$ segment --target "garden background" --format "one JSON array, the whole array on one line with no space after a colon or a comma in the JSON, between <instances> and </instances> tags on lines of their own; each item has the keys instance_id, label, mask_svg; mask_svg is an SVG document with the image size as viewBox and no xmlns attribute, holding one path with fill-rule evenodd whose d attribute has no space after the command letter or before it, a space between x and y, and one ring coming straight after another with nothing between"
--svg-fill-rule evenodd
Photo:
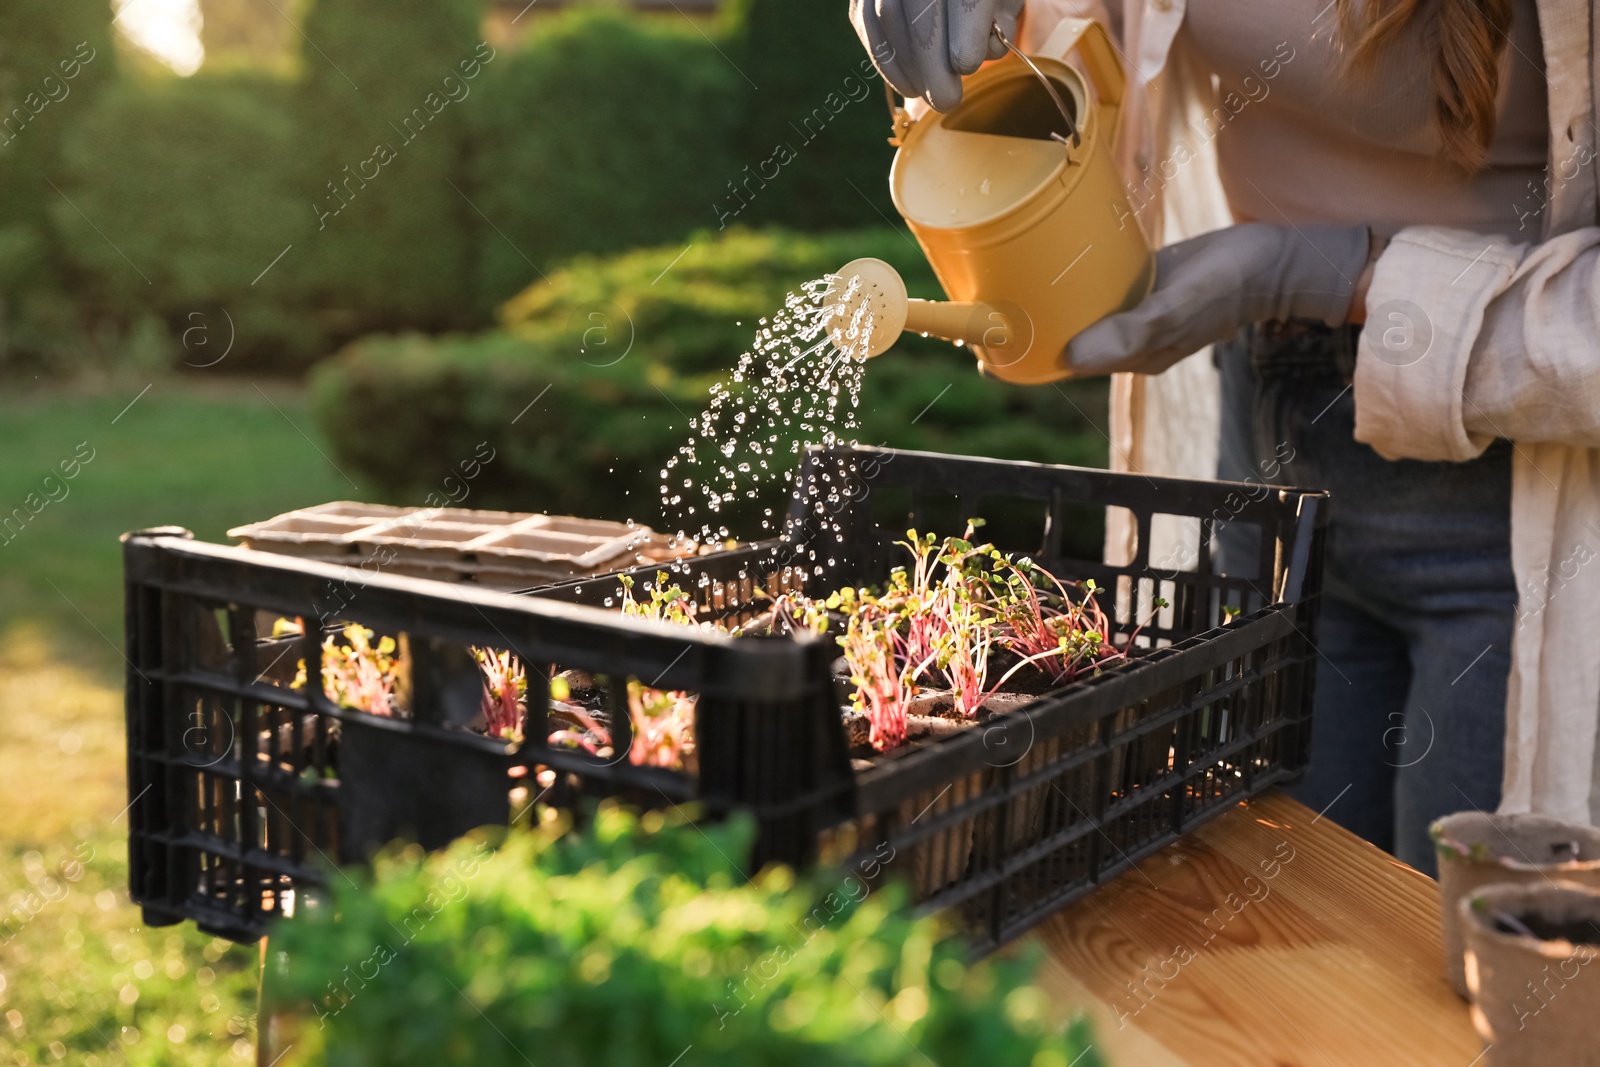
<instances>
[{"instance_id":1,"label":"garden background","mask_svg":"<svg viewBox=\"0 0 1600 1067\"><path fill-rule=\"evenodd\" d=\"M547 0L157 0L10 0L0 8L0 798L0 1063L181 1064L249 1063L254 1031L255 954L184 928L145 930L125 896L119 532L145 525L183 524L205 539L285 510L339 498L420 504L441 493L464 505L659 521L659 468L783 293L862 254L886 258L904 272L914 295L938 296L936 283L888 198L885 93L846 22L844 0L560 4ZM862 395L860 439L894 446L1104 466L1104 386L1014 388L980 378L963 352L918 340L870 365ZM450 477L485 441L495 456L468 485ZM189 15L163 24L143 4Z\"/></svg>"}]
</instances>

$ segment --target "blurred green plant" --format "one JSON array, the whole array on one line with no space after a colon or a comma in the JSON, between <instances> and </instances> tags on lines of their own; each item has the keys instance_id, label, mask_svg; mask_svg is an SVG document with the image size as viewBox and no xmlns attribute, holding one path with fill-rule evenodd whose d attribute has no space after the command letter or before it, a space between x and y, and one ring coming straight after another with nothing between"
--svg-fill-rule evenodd
<instances>
[{"instance_id":1,"label":"blurred green plant","mask_svg":"<svg viewBox=\"0 0 1600 1067\"><path fill-rule=\"evenodd\" d=\"M477 104L483 71L497 59L496 49L483 43L481 28L486 0L314 0L302 30L306 43L296 103L299 142L294 153L301 210L311 229L297 259L279 268L306 279L312 301L334 332L347 337L369 329L444 328L472 323L471 264L482 221L466 199L476 194L469 179L473 129L467 112Z\"/></svg>"},{"instance_id":2,"label":"blurred green plant","mask_svg":"<svg viewBox=\"0 0 1600 1067\"><path fill-rule=\"evenodd\" d=\"M657 522L662 465L689 436L688 419L706 407L711 384L724 378L753 339L758 319L780 309L785 292L865 254L894 263L916 296L940 294L922 254L902 231L880 228L826 236L743 230L698 235L692 244L578 259L505 304L500 330L474 336L365 338L317 368L312 380L314 410L339 459L397 500L419 500L483 440L498 456L476 480L473 504ZM1104 467L1108 443L1087 415L1106 405L1103 382L1026 389L979 377L970 356L944 342L911 338L866 369L860 409L862 443Z\"/></svg>"},{"instance_id":3,"label":"blurred green plant","mask_svg":"<svg viewBox=\"0 0 1600 1067\"><path fill-rule=\"evenodd\" d=\"M787 869L771 868L747 882L730 857L747 855L752 835L748 820L698 828L603 807L589 833L513 830L497 846L488 838L467 839L426 860L416 848L386 853L367 885L335 878L332 899L278 926L270 944L286 963L270 977L269 1001L296 1014L287 1062L402 1067L448 1063L664 1067L692 1051L693 1064L837 1065L1016 1064L1034 1067L1101 1067L1083 1021L1062 1033L1043 992L1028 984L1037 957L965 966L963 945L930 919L913 919L905 892L836 873L797 881Z\"/></svg>"},{"instance_id":4,"label":"blurred green plant","mask_svg":"<svg viewBox=\"0 0 1600 1067\"><path fill-rule=\"evenodd\" d=\"M494 305L520 290L541 271L578 253L601 253L677 240L715 220L711 205L719 189L737 170L734 134L750 88L701 29L680 19L651 20L604 7L582 8L548 17L533 30L528 42L486 72L483 105L476 114L480 149L472 172L481 194L478 204L499 231L487 230L481 245L479 274L481 295Z\"/></svg>"},{"instance_id":5,"label":"blurred green plant","mask_svg":"<svg viewBox=\"0 0 1600 1067\"><path fill-rule=\"evenodd\" d=\"M800 230L833 230L875 225L895 216L887 179L894 152L887 140L891 131L881 78L876 75L848 19L847 5L803 0L732 0L727 15L729 30L727 52L761 89L747 92L735 149L739 158L728 176L749 203L736 217L743 225L776 224ZM712 191L724 208L737 207L739 201L718 181ZM755 179L748 191L743 183Z\"/></svg>"},{"instance_id":6,"label":"blurred green plant","mask_svg":"<svg viewBox=\"0 0 1600 1067\"><path fill-rule=\"evenodd\" d=\"M291 85L277 77L247 73L217 76L203 73L192 78L120 83L101 95L72 129L63 149L63 185L72 202L58 196L50 211L71 260L90 280L79 297L126 324L155 315L169 333L167 361L206 367L222 357L232 339L229 369L269 364L278 369L305 367L328 343L299 305L307 292L292 261L266 269L290 245L303 246L313 230L310 208L294 189L283 161L293 157L298 143L290 109Z\"/></svg>"},{"instance_id":7,"label":"blurred green plant","mask_svg":"<svg viewBox=\"0 0 1600 1067\"><path fill-rule=\"evenodd\" d=\"M297 29L306 0L273 0L272 4L242 3L237 0L198 0L202 18L200 34L205 53L204 69L214 72L229 68L252 67L257 69L288 70L294 66L293 59L301 41Z\"/></svg>"},{"instance_id":8,"label":"blurred green plant","mask_svg":"<svg viewBox=\"0 0 1600 1067\"><path fill-rule=\"evenodd\" d=\"M841 10L819 17L805 0L733 0L714 21L643 15L612 1L528 19L526 40L499 48L483 41L486 0L281 0L279 12L236 12L205 23L213 56L193 80L132 62L116 80L106 0L16 0L0 16L0 269L0 373L63 373L135 358L208 367L224 334L237 341L223 370L299 371L341 344L370 332L465 330L487 326L497 303L579 255L685 242L700 228L779 223L800 230L838 230L890 219L881 91ZM298 59L279 53L285 31Z\"/></svg>"},{"instance_id":9,"label":"blurred green plant","mask_svg":"<svg viewBox=\"0 0 1600 1067\"><path fill-rule=\"evenodd\" d=\"M0 371L46 371L79 358L90 343L83 316L73 297L85 278L69 262L49 221L53 208L66 206L60 193L63 143L117 72L111 41L111 11L105 0L10 0L0 6Z\"/></svg>"}]
</instances>

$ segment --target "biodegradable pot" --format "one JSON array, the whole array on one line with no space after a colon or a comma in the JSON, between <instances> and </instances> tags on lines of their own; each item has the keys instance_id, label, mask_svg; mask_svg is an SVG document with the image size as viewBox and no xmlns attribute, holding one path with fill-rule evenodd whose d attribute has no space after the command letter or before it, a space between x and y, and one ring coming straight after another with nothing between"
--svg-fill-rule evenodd
<instances>
[{"instance_id":1,"label":"biodegradable pot","mask_svg":"<svg viewBox=\"0 0 1600 1067\"><path fill-rule=\"evenodd\" d=\"M1014 794L1009 809L1006 827L1007 847L1012 851L1028 848L1068 828L1091 818L1097 807L1096 797L1103 788L1097 760L1078 764L1074 769L1062 770L1059 765L1063 757L1091 746L1098 735L1098 721L1079 725L1065 734L1040 740L1030 737L1023 756L1015 761L1012 776Z\"/></svg>"},{"instance_id":2,"label":"biodegradable pot","mask_svg":"<svg viewBox=\"0 0 1600 1067\"><path fill-rule=\"evenodd\" d=\"M1475 811L1453 814L1436 821L1430 829L1438 853L1441 909L1446 972L1459 996L1468 998L1463 962L1464 936L1459 916L1459 903L1477 888L1493 883L1543 883L1557 878L1600 890L1600 829L1570 824L1542 815L1494 815Z\"/></svg>"},{"instance_id":3,"label":"biodegradable pot","mask_svg":"<svg viewBox=\"0 0 1600 1067\"><path fill-rule=\"evenodd\" d=\"M925 900L947 887L960 881L966 874L971 860L975 836L975 818L966 818L944 827L916 842L910 849L910 873L919 900ZM983 795L986 774L976 773L960 777L940 790L929 790L901 802L897 812L901 828L908 830L921 820L935 820L950 810Z\"/></svg>"},{"instance_id":4,"label":"biodegradable pot","mask_svg":"<svg viewBox=\"0 0 1600 1067\"><path fill-rule=\"evenodd\" d=\"M978 841L978 823L995 816L980 814L942 828L916 842L910 849L909 874L921 900L966 877ZM1062 740L1056 737L1036 746L1030 743L1022 755L1012 760L998 753L992 766L958 779L942 790L920 793L902 802L897 812L902 831L911 829L915 824L936 819L951 809L982 795L999 769L1016 765L1018 775L1033 771L1059 755ZM947 713L955 698L952 690L923 689L907 703L907 746L933 742L982 725L993 716L1018 710L1039 699L1037 694L1002 692L993 694L983 703L980 719L951 718ZM1017 847L1031 835L1038 835L1050 785L1046 782L1018 795L1008 807L1001 830L985 822L985 834L1004 833L1008 847ZM857 751L866 745L869 728L866 716L852 709L841 710L850 747ZM856 760L857 770L872 766L871 760Z\"/></svg>"},{"instance_id":5,"label":"biodegradable pot","mask_svg":"<svg viewBox=\"0 0 1600 1067\"><path fill-rule=\"evenodd\" d=\"M923 899L960 880L967 872L974 839L974 820L969 818L956 822L917 842L911 849L911 874L919 899ZM925 689L909 701L907 708L908 740L931 741L977 724L945 718L937 714L942 706L953 704L954 696L951 691ZM947 811L980 795L983 787L983 775L975 774L957 780L947 789L933 794L925 801L920 795L901 803L898 814L903 828L908 829L923 819L934 820Z\"/></svg>"},{"instance_id":6,"label":"biodegradable pot","mask_svg":"<svg viewBox=\"0 0 1600 1067\"><path fill-rule=\"evenodd\" d=\"M1595 1019L1600 1013L1600 894L1572 883L1492 884L1470 893L1458 905L1458 916L1466 933L1466 971L1473 998L1472 1017L1485 1046L1486 1067L1523 1067L1529 1065L1600 1067L1600 1040L1596 1040Z\"/></svg>"}]
</instances>

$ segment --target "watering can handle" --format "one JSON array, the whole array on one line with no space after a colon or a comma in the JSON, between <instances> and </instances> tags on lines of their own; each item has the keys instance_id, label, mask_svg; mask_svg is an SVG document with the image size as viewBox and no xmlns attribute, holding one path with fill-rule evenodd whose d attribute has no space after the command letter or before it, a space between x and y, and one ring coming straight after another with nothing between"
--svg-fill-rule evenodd
<instances>
[{"instance_id":1,"label":"watering can handle","mask_svg":"<svg viewBox=\"0 0 1600 1067\"><path fill-rule=\"evenodd\" d=\"M1010 40L997 23L992 30L993 34L1007 50L1013 54L1034 74L1061 114L1070 138L1070 145L1075 148L1080 146L1081 141L1075 116L1065 103L1055 86L1033 60ZM1068 139L1058 134L1051 135L1065 144Z\"/></svg>"},{"instance_id":2,"label":"watering can handle","mask_svg":"<svg viewBox=\"0 0 1600 1067\"><path fill-rule=\"evenodd\" d=\"M898 148L914 122L903 102L886 77L883 80L893 131L888 140L889 144Z\"/></svg>"},{"instance_id":3,"label":"watering can handle","mask_svg":"<svg viewBox=\"0 0 1600 1067\"><path fill-rule=\"evenodd\" d=\"M1095 89L1102 112L1100 125L1108 132L1110 145L1115 146L1120 130L1120 120L1125 91L1125 78L1121 62L1102 26L1094 20L1063 17L1037 54L1064 59L1081 47L1086 72ZM884 78L885 91L893 128L889 143L898 147L914 122L892 85ZM1015 47L1007 40L1007 47L1015 52Z\"/></svg>"},{"instance_id":4,"label":"watering can handle","mask_svg":"<svg viewBox=\"0 0 1600 1067\"><path fill-rule=\"evenodd\" d=\"M1100 126L1106 132L1110 145L1115 146L1120 130L1120 121L1125 92L1125 76L1122 64L1103 27L1093 19L1063 18L1047 39L1037 54L1065 59L1075 51L1080 51L1085 71L1093 85L1102 111Z\"/></svg>"}]
</instances>

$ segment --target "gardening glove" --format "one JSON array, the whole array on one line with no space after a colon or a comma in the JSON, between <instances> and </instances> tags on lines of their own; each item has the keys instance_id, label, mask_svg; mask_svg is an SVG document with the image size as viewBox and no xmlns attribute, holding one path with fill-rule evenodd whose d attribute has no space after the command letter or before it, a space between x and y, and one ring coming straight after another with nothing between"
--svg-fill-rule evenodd
<instances>
[{"instance_id":1,"label":"gardening glove","mask_svg":"<svg viewBox=\"0 0 1600 1067\"><path fill-rule=\"evenodd\" d=\"M1156 288L1134 309L1103 318L1077 335L1066 347L1066 360L1075 376L1089 376L1125 372L1157 374L1210 343L1232 338L1245 324L1303 318L1338 326L1346 321L1355 285L1366 264L1370 235L1366 226L1320 226L1290 227L1248 222L1228 227L1161 249L1156 256Z\"/></svg>"},{"instance_id":2,"label":"gardening glove","mask_svg":"<svg viewBox=\"0 0 1600 1067\"><path fill-rule=\"evenodd\" d=\"M983 61L1004 56L1005 48L991 30L997 23L1008 39L1015 39L1017 19L1025 0L850 0L850 19L880 74L905 98L924 98L933 108L946 112L960 102L962 94L961 76L975 72Z\"/></svg>"}]
</instances>

